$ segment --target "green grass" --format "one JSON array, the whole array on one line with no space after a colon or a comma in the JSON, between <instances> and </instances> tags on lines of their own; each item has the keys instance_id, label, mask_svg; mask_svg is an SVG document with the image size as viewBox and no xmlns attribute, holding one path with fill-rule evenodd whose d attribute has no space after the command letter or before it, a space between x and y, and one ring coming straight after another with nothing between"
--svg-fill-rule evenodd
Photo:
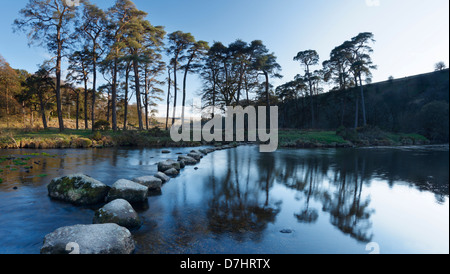
<instances>
[{"instance_id":1,"label":"green grass","mask_svg":"<svg viewBox=\"0 0 450 274\"><path fill-rule=\"evenodd\" d=\"M41 178L49 176L46 174L39 174L41 175L37 175L37 177Z\"/></svg>"},{"instance_id":2,"label":"green grass","mask_svg":"<svg viewBox=\"0 0 450 274\"><path fill-rule=\"evenodd\" d=\"M280 130L279 135L279 140L281 145L291 143L296 143L300 142L305 143L317 143L329 145L334 144L343 144L348 143L340 136L336 135L336 132L332 131L311 131L289 130Z\"/></svg>"},{"instance_id":3,"label":"green grass","mask_svg":"<svg viewBox=\"0 0 450 274\"><path fill-rule=\"evenodd\" d=\"M425 137L419 134L411 134L393 133L386 133L386 137L391 140L395 142L399 142L403 139L408 139L420 141L427 141L429 140Z\"/></svg>"}]
</instances>

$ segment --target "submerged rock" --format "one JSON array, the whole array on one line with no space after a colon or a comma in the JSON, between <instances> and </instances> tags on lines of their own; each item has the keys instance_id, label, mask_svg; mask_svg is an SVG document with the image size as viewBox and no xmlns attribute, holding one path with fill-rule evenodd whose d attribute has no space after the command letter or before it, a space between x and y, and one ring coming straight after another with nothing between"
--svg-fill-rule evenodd
<instances>
[{"instance_id":1,"label":"submerged rock","mask_svg":"<svg viewBox=\"0 0 450 274\"><path fill-rule=\"evenodd\" d=\"M164 172L167 176L174 177L178 176L179 175L179 171L177 169L173 168L170 169Z\"/></svg>"},{"instance_id":2,"label":"submerged rock","mask_svg":"<svg viewBox=\"0 0 450 274\"><path fill-rule=\"evenodd\" d=\"M160 172L164 172L170 169L174 168L179 171L180 169L181 171L181 167L179 162L171 160L167 160L158 163L158 171Z\"/></svg>"},{"instance_id":3,"label":"submerged rock","mask_svg":"<svg viewBox=\"0 0 450 274\"><path fill-rule=\"evenodd\" d=\"M142 185L147 187L149 191L161 191L162 183L163 183L161 179L157 178L154 176L142 176L144 177L140 177L133 179L133 182L135 182Z\"/></svg>"},{"instance_id":4,"label":"submerged rock","mask_svg":"<svg viewBox=\"0 0 450 274\"><path fill-rule=\"evenodd\" d=\"M104 202L110 188L104 184L86 175L80 174L76 174L53 179L48 186L48 193L51 198L71 203L77 205L90 205Z\"/></svg>"},{"instance_id":5,"label":"submerged rock","mask_svg":"<svg viewBox=\"0 0 450 274\"><path fill-rule=\"evenodd\" d=\"M71 253L82 254L130 254L134 252L135 246L132 236L129 230L116 224L109 223L108 224L79 225L68 227L62 227L44 237L44 243L41 249L41 254L67 254Z\"/></svg>"},{"instance_id":6,"label":"submerged rock","mask_svg":"<svg viewBox=\"0 0 450 274\"><path fill-rule=\"evenodd\" d=\"M96 224L114 223L119 225L130 229L137 228L141 226L141 222L138 215L129 202L123 199L116 199L103 207L96 211L94 216L93 223Z\"/></svg>"},{"instance_id":7,"label":"submerged rock","mask_svg":"<svg viewBox=\"0 0 450 274\"><path fill-rule=\"evenodd\" d=\"M169 177L165 174L162 172L159 172L153 176L163 181L161 182L164 184L170 181L170 177Z\"/></svg>"},{"instance_id":8,"label":"submerged rock","mask_svg":"<svg viewBox=\"0 0 450 274\"><path fill-rule=\"evenodd\" d=\"M107 202L112 201L118 199L122 199L126 200L131 203L141 203L146 201L148 194L148 187L142 185L128 180L122 179L114 183L109 192L107 198Z\"/></svg>"},{"instance_id":9,"label":"submerged rock","mask_svg":"<svg viewBox=\"0 0 450 274\"><path fill-rule=\"evenodd\" d=\"M164 154L169 154L172 152L168 150L162 150L161 153Z\"/></svg>"}]
</instances>

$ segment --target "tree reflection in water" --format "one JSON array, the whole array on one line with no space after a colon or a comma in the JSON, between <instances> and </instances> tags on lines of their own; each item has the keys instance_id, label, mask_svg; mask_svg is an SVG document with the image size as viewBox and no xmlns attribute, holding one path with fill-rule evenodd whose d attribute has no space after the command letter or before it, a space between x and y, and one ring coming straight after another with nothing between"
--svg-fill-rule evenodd
<instances>
[{"instance_id":1,"label":"tree reflection in water","mask_svg":"<svg viewBox=\"0 0 450 274\"><path fill-rule=\"evenodd\" d=\"M273 155L267 154L258 165L261 171L257 176L253 176L252 163L253 160L251 156L245 157L241 157L236 150L230 150L227 155L229 165L224 177L213 176L212 186L213 190L212 197L208 205L209 207L207 213L209 223L209 227L212 232L218 235L226 234L230 233L235 240L242 241L248 239L256 241L260 240L263 232L269 223L275 222L276 215L280 212L280 202L271 203L270 198L270 190L273 185L275 178L274 176L275 162ZM262 196L264 201L260 201Z\"/></svg>"},{"instance_id":2,"label":"tree reflection in water","mask_svg":"<svg viewBox=\"0 0 450 274\"><path fill-rule=\"evenodd\" d=\"M354 157L354 161L353 166L348 166L351 158L346 158L346 161L338 162L330 161L329 155L325 153L312 156L308 154L296 156L292 154L282 154L283 156L279 158L279 163L283 172L280 181L290 188L296 190L300 193L298 200L305 200L304 205L298 213L294 214L295 218L301 223L316 223L319 217L319 213L317 209L311 208L310 204L312 199L322 204L322 211L329 213L331 224L335 226L344 233L361 242L370 242L373 236L370 231L372 226L370 219L373 210L369 209L370 201L370 197L362 198L362 192L364 180L365 168L365 160L360 161L359 157ZM361 172L358 171L361 166Z\"/></svg>"}]
</instances>

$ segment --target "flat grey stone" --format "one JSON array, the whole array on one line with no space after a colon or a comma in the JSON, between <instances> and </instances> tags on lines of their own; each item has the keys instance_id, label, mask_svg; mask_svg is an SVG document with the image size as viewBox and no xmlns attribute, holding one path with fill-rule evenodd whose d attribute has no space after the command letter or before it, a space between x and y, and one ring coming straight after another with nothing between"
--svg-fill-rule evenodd
<instances>
[{"instance_id":1,"label":"flat grey stone","mask_svg":"<svg viewBox=\"0 0 450 274\"><path fill-rule=\"evenodd\" d=\"M144 186L148 187L148 190L151 191L161 191L162 183L163 183L161 179L157 178L154 176L142 176L144 177L140 177L133 179L133 182L135 182Z\"/></svg>"},{"instance_id":2,"label":"flat grey stone","mask_svg":"<svg viewBox=\"0 0 450 274\"><path fill-rule=\"evenodd\" d=\"M107 202L112 201L118 199L122 199L126 200L131 203L138 203L145 202L147 198L148 194L148 187L142 185L128 180L122 179L114 183L109 192L107 198Z\"/></svg>"}]
</instances>

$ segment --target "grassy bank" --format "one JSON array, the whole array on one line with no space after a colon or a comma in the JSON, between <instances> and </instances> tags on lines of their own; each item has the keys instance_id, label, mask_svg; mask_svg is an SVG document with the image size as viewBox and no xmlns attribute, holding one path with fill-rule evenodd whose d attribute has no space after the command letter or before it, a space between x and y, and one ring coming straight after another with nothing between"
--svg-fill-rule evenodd
<instances>
[{"instance_id":1,"label":"grassy bank","mask_svg":"<svg viewBox=\"0 0 450 274\"><path fill-rule=\"evenodd\" d=\"M190 146L197 146L201 144L196 142L180 143L176 143L172 141L168 133L159 130L145 131L122 131L118 132L108 131L99 131L94 133L89 130L78 130L68 129L61 133L56 129L51 129L47 130L32 131L14 130L2 130L0 137L0 148L7 149L25 148L38 149L52 149L75 148L84 148L123 147L167 147Z\"/></svg>"},{"instance_id":2,"label":"grassy bank","mask_svg":"<svg viewBox=\"0 0 450 274\"><path fill-rule=\"evenodd\" d=\"M117 132L109 131L105 131L93 133L89 130L76 130L68 129L61 134L57 129L32 131L16 130L3 130L0 133L0 148L7 149L23 148L40 149L81 148L126 147L194 147L203 144L199 142L173 142L170 137L169 132L154 129L150 131L121 131ZM418 134L387 133L376 128L369 128L369 127L356 130L340 128L336 131L306 131L286 129L279 132L279 147L286 147L304 148L321 147L341 147L364 146L386 146L409 145L422 145L431 143L426 138Z\"/></svg>"},{"instance_id":3,"label":"grassy bank","mask_svg":"<svg viewBox=\"0 0 450 274\"><path fill-rule=\"evenodd\" d=\"M342 147L365 146L394 146L417 145L425 145L431 143L428 139L421 135L417 134L413 134L393 133L385 132L377 128L367 127L366 128L354 129L349 129L341 128L336 131L311 131L289 130L281 130L279 136L279 142L281 147L309 148L318 147Z\"/></svg>"}]
</instances>

